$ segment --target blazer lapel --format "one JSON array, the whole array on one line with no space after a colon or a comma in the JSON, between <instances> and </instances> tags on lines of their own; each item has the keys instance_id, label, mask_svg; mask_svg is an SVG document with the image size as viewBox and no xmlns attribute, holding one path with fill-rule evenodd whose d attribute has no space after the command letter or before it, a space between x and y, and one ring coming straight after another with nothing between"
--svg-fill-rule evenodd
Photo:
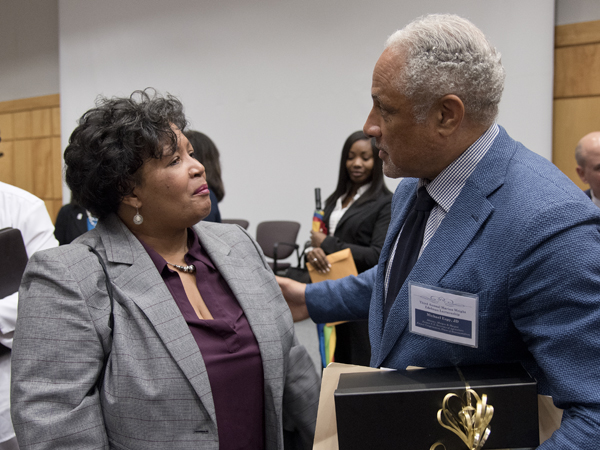
<instances>
[{"instance_id":1,"label":"blazer lapel","mask_svg":"<svg viewBox=\"0 0 600 450\"><path fill-rule=\"evenodd\" d=\"M369 315L369 332L372 349L372 357L377 361L381 360L378 355L381 351L382 340L384 331L383 314L385 298L385 274L388 260L396 239L407 216L416 198L416 193L417 179L405 179L398 187L394 195L392 202L392 219L389 226L384 244L381 252L377 269L376 280L371 300Z\"/></svg>"},{"instance_id":2,"label":"blazer lapel","mask_svg":"<svg viewBox=\"0 0 600 450\"><path fill-rule=\"evenodd\" d=\"M384 361L398 339L407 327L409 316L408 282L412 281L434 286L438 286L442 278L470 243L493 210L493 206L489 202L473 185L465 185L465 187L416 263L399 292L395 302L390 311L385 325L381 343L381 350L378 361L379 365Z\"/></svg>"},{"instance_id":3,"label":"blazer lapel","mask_svg":"<svg viewBox=\"0 0 600 450\"><path fill-rule=\"evenodd\" d=\"M215 265L231 289L243 310L258 343L263 363L263 369L265 381L265 394L270 391L269 399L280 398L283 394L283 386L280 381L284 378L283 369L283 364L272 364L274 360L283 360L283 353L280 343L281 339L276 325L276 318L265 300L265 288L251 266L245 262L243 255L233 254L231 246L222 240L219 235L220 227L209 227L202 223L193 227L200 239L201 245L205 247ZM280 407L273 402L272 407L281 415Z\"/></svg>"},{"instance_id":4,"label":"blazer lapel","mask_svg":"<svg viewBox=\"0 0 600 450\"><path fill-rule=\"evenodd\" d=\"M492 146L467 181L458 197L413 268L399 292L385 324L381 325L383 329L380 340L380 346L375 360L376 366L380 366L391 351L399 337L406 331L409 317L408 282L413 281L438 287L443 277L473 240L477 233L493 212L494 208L487 197L503 184L508 164L517 146L508 137L505 131L501 128L500 132ZM393 241L397 235L413 201L407 201L401 210L399 220L393 221L393 226L388 234L380 262L380 269L383 261L387 261ZM375 296L370 309L380 323L383 317L383 302L384 270L378 270Z\"/></svg>"},{"instance_id":5,"label":"blazer lapel","mask_svg":"<svg viewBox=\"0 0 600 450\"><path fill-rule=\"evenodd\" d=\"M117 296L129 297L143 312L154 327L161 340L196 392L210 416L216 422L214 404L207 372L198 347L176 303L151 259L137 239L117 217L109 217L103 224L98 224L109 262L129 264L129 267L112 280Z\"/></svg>"},{"instance_id":6,"label":"blazer lapel","mask_svg":"<svg viewBox=\"0 0 600 450\"><path fill-rule=\"evenodd\" d=\"M376 200L374 198L360 204L353 203L346 212L341 218L336 227L336 233L340 229L344 223L352 217L360 213L362 209L363 205L366 205Z\"/></svg>"}]
</instances>

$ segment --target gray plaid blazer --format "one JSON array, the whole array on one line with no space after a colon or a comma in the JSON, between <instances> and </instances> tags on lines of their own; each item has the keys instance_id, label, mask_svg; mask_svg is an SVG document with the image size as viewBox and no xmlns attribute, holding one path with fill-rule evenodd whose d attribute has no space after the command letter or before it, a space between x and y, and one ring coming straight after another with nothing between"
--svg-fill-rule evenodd
<instances>
[{"instance_id":1,"label":"gray plaid blazer","mask_svg":"<svg viewBox=\"0 0 600 450\"><path fill-rule=\"evenodd\" d=\"M19 294L20 302L12 356L12 419L21 449L145 449L219 449L217 425L209 380L199 348L169 291L153 263L137 239L116 216L111 216L69 245L36 253L29 261ZM240 226L202 223L194 227L201 243L237 298L258 341L264 368L266 449L283 449L283 423L294 426L301 433L306 447L312 443L320 381L307 352L296 340L291 316L273 275L255 241ZM112 284L114 303L110 302L105 283L105 276L97 258L86 245L94 247L105 261Z\"/></svg>"}]
</instances>

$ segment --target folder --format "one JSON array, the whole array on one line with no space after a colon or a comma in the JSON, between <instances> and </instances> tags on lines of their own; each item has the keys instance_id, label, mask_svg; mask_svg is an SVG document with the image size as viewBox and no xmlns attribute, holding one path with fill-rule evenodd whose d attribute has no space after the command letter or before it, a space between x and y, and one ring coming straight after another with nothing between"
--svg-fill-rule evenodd
<instances>
[{"instance_id":1,"label":"folder","mask_svg":"<svg viewBox=\"0 0 600 450\"><path fill-rule=\"evenodd\" d=\"M334 280L345 277L349 275L358 275L357 270L350 249L346 249L327 255L326 258L331 265L330 272L324 274L317 271L311 263L306 263L312 283L314 283L326 280Z\"/></svg>"},{"instance_id":2,"label":"folder","mask_svg":"<svg viewBox=\"0 0 600 450\"><path fill-rule=\"evenodd\" d=\"M324 274L317 271L311 263L306 263L312 283L328 280L334 280L351 275L357 276L357 271L350 248L342 250L328 255L326 257L331 266L330 272ZM322 324L317 324L317 331L319 339L319 348L321 356L322 367L324 368L334 361L334 356L336 345L336 336L335 325L345 322L341 322Z\"/></svg>"}]
</instances>

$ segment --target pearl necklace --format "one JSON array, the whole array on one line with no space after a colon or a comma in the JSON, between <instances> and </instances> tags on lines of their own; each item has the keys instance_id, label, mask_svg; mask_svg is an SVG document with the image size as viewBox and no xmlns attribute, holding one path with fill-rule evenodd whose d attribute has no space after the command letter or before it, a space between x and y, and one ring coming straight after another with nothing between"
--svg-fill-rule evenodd
<instances>
[{"instance_id":1,"label":"pearl necklace","mask_svg":"<svg viewBox=\"0 0 600 450\"><path fill-rule=\"evenodd\" d=\"M185 273L195 273L196 269L196 267L192 264L185 266L174 264L164 261L169 265L172 266L181 271Z\"/></svg>"}]
</instances>

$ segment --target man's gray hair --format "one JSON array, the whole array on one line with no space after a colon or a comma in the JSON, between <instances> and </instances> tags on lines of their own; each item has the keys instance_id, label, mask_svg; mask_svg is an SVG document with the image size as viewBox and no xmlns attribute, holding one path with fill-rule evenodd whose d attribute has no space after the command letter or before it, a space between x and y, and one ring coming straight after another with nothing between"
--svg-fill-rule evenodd
<instances>
[{"instance_id":1,"label":"man's gray hair","mask_svg":"<svg viewBox=\"0 0 600 450\"><path fill-rule=\"evenodd\" d=\"M489 42L481 31L469 21L456 15L435 14L418 18L388 38L385 47L396 52L406 51L406 64L397 79L397 88L413 102L415 120L423 122L434 103L446 94L458 95L465 106L466 116L478 123L490 126L498 114L498 106L503 91L505 74L501 61L501 55Z\"/></svg>"}]
</instances>

